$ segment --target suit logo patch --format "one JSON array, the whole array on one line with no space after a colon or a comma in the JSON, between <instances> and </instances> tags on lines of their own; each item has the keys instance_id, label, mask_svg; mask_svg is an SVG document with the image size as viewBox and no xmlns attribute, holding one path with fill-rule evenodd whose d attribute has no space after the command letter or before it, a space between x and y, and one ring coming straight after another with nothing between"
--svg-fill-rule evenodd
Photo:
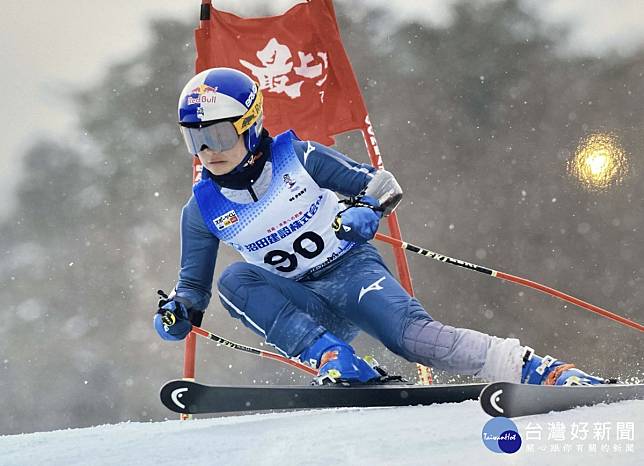
<instances>
[{"instance_id":1,"label":"suit logo patch","mask_svg":"<svg viewBox=\"0 0 644 466\"><path fill-rule=\"evenodd\" d=\"M385 275L375 282L365 288L363 286L360 291L359 296L358 302L360 302L363 296L370 291L376 291L381 290L384 288L379 284L386 279Z\"/></svg>"},{"instance_id":2,"label":"suit logo patch","mask_svg":"<svg viewBox=\"0 0 644 466\"><path fill-rule=\"evenodd\" d=\"M222 230L230 226L231 226L239 221L239 219L235 211L232 210L214 219L213 222L218 230Z\"/></svg>"}]
</instances>

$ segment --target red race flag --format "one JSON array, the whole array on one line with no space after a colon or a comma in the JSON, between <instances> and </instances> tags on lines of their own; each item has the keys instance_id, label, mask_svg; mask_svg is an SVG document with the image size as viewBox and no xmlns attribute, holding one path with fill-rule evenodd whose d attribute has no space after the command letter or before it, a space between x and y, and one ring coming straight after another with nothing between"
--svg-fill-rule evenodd
<instances>
[{"instance_id":1,"label":"red race flag","mask_svg":"<svg viewBox=\"0 0 644 466\"><path fill-rule=\"evenodd\" d=\"M292 128L301 139L315 140L327 145L335 143L332 136L346 131L364 128L367 111L351 66L342 44L333 6L332 0L311 0L306 3L298 4L279 16L255 18L241 18L233 14L216 10L208 2L204 2L202 16L201 27L195 31L197 54L197 71L217 66L235 68L247 74L259 83L264 95L264 125L273 135Z\"/></svg>"}]
</instances>

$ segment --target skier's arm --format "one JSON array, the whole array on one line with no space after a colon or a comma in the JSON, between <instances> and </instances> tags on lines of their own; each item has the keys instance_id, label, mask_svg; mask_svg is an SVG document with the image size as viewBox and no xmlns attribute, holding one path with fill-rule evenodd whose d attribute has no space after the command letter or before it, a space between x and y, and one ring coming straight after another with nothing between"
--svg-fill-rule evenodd
<instances>
[{"instance_id":1,"label":"skier's arm","mask_svg":"<svg viewBox=\"0 0 644 466\"><path fill-rule=\"evenodd\" d=\"M310 141L296 141L294 145L296 154L307 171L319 186L350 197L367 196L376 199L384 210L384 215L388 215L396 208L402 197L402 190L392 174L385 170L377 170L370 165L357 163L342 153L318 143Z\"/></svg>"},{"instance_id":2,"label":"skier's arm","mask_svg":"<svg viewBox=\"0 0 644 466\"><path fill-rule=\"evenodd\" d=\"M190 309L196 311L203 311L207 307L211 297L212 282L219 244L219 239L214 236L207 228L200 213L197 203L193 195L183 209L181 217L181 268L179 274L179 279L175 289L176 293L175 300L183 303Z\"/></svg>"}]
</instances>

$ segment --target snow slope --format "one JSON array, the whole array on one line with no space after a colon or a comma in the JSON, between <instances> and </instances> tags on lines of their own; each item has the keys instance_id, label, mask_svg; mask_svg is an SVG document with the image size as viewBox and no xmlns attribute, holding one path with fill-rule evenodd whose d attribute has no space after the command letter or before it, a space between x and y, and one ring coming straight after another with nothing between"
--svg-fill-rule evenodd
<instances>
[{"instance_id":1,"label":"snow slope","mask_svg":"<svg viewBox=\"0 0 644 466\"><path fill-rule=\"evenodd\" d=\"M5 436L0 436L0 465L174 465L179 464L202 465L327 465L335 463L354 465L465 465L531 464L584 465L600 464L623 465L644 464L644 446L640 440L644 426L644 401L631 401L516 419L524 445L515 455L496 454L486 449L480 438L483 426L489 418L474 400L461 403L419 407L321 410L249 415L188 421L171 420L158 423L127 423L61 431ZM551 452L552 445L567 442L545 441L550 424L564 426L570 431L572 423L589 425L589 439L583 443L584 453ZM609 453L600 451L599 442L592 441L594 423L604 423L612 428ZM533 453L525 450L526 428L538 424L543 428L543 438ZM634 441L615 442L617 422L634 422ZM634 452L613 452L616 443L634 445ZM594 442L598 443L598 453L589 452L587 445ZM539 445L547 451L539 452Z\"/></svg>"}]
</instances>

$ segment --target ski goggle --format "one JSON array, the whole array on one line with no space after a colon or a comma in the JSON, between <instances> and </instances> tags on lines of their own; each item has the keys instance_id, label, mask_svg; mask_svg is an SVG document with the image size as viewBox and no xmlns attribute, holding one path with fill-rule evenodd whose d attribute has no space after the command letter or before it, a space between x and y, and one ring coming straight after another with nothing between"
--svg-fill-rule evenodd
<instances>
[{"instance_id":1,"label":"ski goggle","mask_svg":"<svg viewBox=\"0 0 644 466\"><path fill-rule=\"evenodd\" d=\"M203 127L191 127L179 126L190 154L196 155L205 146L216 152L220 152L229 150L233 148L239 139L239 135L231 121L222 121Z\"/></svg>"},{"instance_id":2,"label":"ski goggle","mask_svg":"<svg viewBox=\"0 0 644 466\"><path fill-rule=\"evenodd\" d=\"M251 128L261 117L262 113L263 99L261 91L258 88L256 96L250 108L242 115L238 118L233 120L220 121L203 127L186 127L180 125L180 129L190 153L196 155L204 145L216 152L226 151L232 149L237 142L240 135Z\"/></svg>"}]
</instances>

